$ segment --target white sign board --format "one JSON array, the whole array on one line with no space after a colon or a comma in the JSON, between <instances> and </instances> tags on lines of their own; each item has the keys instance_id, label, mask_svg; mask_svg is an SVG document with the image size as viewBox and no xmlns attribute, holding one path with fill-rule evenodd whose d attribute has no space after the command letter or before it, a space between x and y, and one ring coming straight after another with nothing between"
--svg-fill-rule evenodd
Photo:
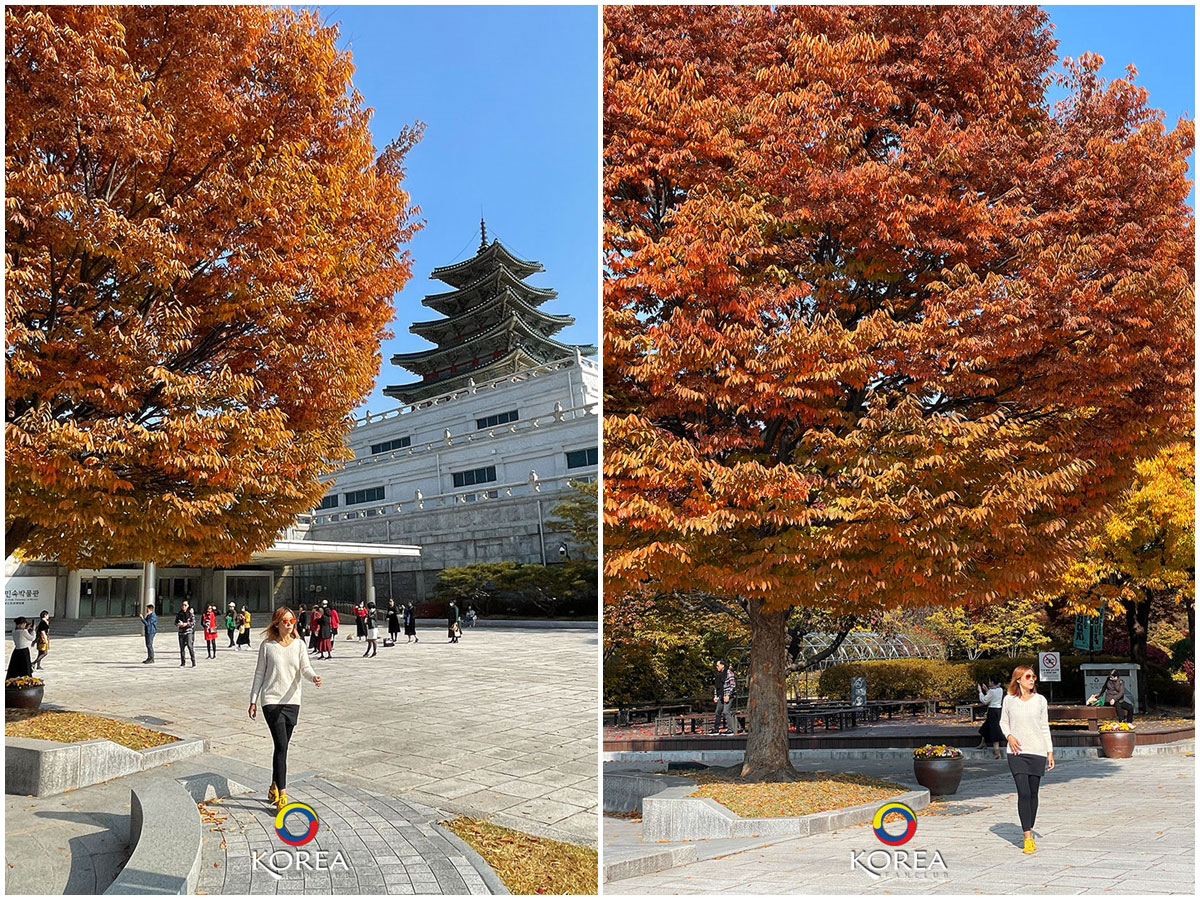
<instances>
[{"instance_id":1,"label":"white sign board","mask_svg":"<svg viewBox=\"0 0 1200 900\"><path fill-rule=\"evenodd\" d=\"M35 621L42 610L49 610L53 616L55 606L56 576L14 576L6 579L4 591L4 615L8 620L23 616Z\"/></svg>"},{"instance_id":2,"label":"white sign board","mask_svg":"<svg viewBox=\"0 0 1200 900\"><path fill-rule=\"evenodd\" d=\"M1043 652L1039 655L1040 669L1039 679L1044 682L1061 682L1061 675L1060 654L1056 652Z\"/></svg>"}]
</instances>

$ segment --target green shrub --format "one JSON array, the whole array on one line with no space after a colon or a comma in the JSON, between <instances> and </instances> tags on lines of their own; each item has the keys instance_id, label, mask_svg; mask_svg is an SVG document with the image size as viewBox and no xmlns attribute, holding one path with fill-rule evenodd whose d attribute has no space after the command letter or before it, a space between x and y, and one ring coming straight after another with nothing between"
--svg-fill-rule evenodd
<instances>
[{"instance_id":1,"label":"green shrub","mask_svg":"<svg viewBox=\"0 0 1200 900\"><path fill-rule=\"evenodd\" d=\"M823 670L820 677L820 691L824 696L849 700L850 677L860 676L867 677L867 698L875 700L910 699L977 699L977 691L968 664L947 662L942 660L911 659L907 660L881 660L849 663L832 666Z\"/></svg>"}]
</instances>

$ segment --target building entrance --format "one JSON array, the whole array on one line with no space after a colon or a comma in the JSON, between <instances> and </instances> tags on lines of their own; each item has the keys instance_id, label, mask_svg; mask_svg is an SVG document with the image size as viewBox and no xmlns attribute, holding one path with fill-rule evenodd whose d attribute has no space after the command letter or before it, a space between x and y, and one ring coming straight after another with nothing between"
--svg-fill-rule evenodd
<instances>
[{"instance_id":1,"label":"building entrance","mask_svg":"<svg viewBox=\"0 0 1200 900\"><path fill-rule=\"evenodd\" d=\"M100 575L82 578L80 584L80 617L121 617L134 615L140 612L141 586L141 574L128 575Z\"/></svg>"},{"instance_id":2,"label":"building entrance","mask_svg":"<svg viewBox=\"0 0 1200 900\"><path fill-rule=\"evenodd\" d=\"M183 600L188 600L191 607L196 613L198 621L202 611L196 609L196 579L191 577L175 577L165 576L157 578L156 595L156 613L161 616L165 614L173 615L179 611Z\"/></svg>"}]
</instances>

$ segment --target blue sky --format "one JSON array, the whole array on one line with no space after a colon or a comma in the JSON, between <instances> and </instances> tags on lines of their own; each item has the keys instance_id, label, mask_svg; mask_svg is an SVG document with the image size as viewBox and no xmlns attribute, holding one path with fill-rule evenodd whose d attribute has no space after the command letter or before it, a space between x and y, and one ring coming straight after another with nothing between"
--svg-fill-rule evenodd
<instances>
[{"instance_id":1,"label":"blue sky","mask_svg":"<svg viewBox=\"0 0 1200 900\"><path fill-rule=\"evenodd\" d=\"M1195 10L1192 6L1045 6L1055 27L1055 36L1059 42L1058 56L1077 58L1085 52L1096 52L1106 60L1101 73L1110 80L1125 77L1125 67L1132 62L1138 72L1135 82L1149 90L1150 104L1166 112L1165 125L1171 130L1179 118L1195 119ZM1196 173L1194 153L1190 159L1191 177ZM1195 190L1193 186L1190 205L1195 209Z\"/></svg>"},{"instance_id":2,"label":"blue sky","mask_svg":"<svg viewBox=\"0 0 1200 900\"><path fill-rule=\"evenodd\" d=\"M426 124L425 137L408 156L405 184L426 223L410 246L414 262L412 279L395 299L394 340L384 343L382 371L364 408L375 412L399 405L382 394L382 387L416 381L414 374L390 364L391 354L431 348L431 344L407 331L411 322L439 318L419 302L427 294L449 289L429 278L430 269L468 258L478 248L481 207L490 238L496 237L518 256L539 260L547 270L528 279L534 285L557 289L559 296L542 307L548 312L573 315L577 322L557 336L566 343L598 344L599 224L598 13L595 7L319 6L323 21L340 24L340 46L353 53L355 86L375 111L371 125L377 149L387 144L404 125L419 120Z\"/></svg>"},{"instance_id":3,"label":"blue sky","mask_svg":"<svg viewBox=\"0 0 1200 900\"><path fill-rule=\"evenodd\" d=\"M478 245L481 207L490 232L520 256L540 260L547 270L529 280L560 292L546 311L575 315L577 323L559 335L567 343L598 343L599 227L598 13L596 7L414 6L321 6L323 19L341 24L341 46L353 52L356 86L375 113L371 127L378 148L415 120L426 122L425 138L409 155L406 185L427 224L410 246L414 261L413 279L395 299L394 339L383 345L383 367L365 408L377 411L397 405L381 394L383 386L413 381L413 375L390 364L391 354L429 348L429 344L407 331L413 321L435 318L419 301L444 287L427 279L432 268L467 258ZM1165 110L1168 128L1181 116L1194 118L1194 9L1190 6L1048 6L1062 58L1095 51L1105 58L1104 76L1123 77L1126 64L1134 63L1154 106Z\"/></svg>"}]
</instances>

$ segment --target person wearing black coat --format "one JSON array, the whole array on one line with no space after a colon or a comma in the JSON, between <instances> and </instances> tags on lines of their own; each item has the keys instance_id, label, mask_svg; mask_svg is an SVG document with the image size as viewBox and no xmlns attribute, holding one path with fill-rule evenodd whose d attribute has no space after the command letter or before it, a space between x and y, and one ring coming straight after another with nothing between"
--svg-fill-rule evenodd
<instances>
[{"instance_id":1,"label":"person wearing black coat","mask_svg":"<svg viewBox=\"0 0 1200 900\"><path fill-rule=\"evenodd\" d=\"M419 642L416 632L416 623L415 610L411 601L405 604L403 615L404 632L409 639L407 642Z\"/></svg>"},{"instance_id":2,"label":"person wearing black coat","mask_svg":"<svg viewBox=\"0 0 1200 900\"><path fill-rule=\"evenodd\" d=\"M459 640L459 629L458 625L459 619L459 611L456 603L452 602L449 606L447 617L448 619L448 635L450 639L449 643L457 643Z\"/></svg>"},{"instance_id":3,"label":"person wearing black coat","mask_svg":"<svg viewBox=\"0 0 1200 900\"><path fill-rule=\"evenodd\" d=\"M389 635L391 642L395 644L401 629L399 612L394 599L389 600L387 615Z\"/></svg>"}]
</instances>

